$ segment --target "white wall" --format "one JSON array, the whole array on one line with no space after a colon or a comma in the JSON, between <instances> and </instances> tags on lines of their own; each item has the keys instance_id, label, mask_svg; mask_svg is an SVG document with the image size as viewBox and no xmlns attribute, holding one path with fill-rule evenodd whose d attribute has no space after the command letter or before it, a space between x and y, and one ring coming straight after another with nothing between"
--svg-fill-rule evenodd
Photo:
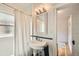
<instances>
[{"instance_id":1,"label":"white wall","mask_svg":"<svg viewBox=\"0 0 79 59\"><path fill-rule=\"evenodd\" d=\"M13 37L3 37L5 38L0 38L0 56L8 56L13 55Z\"/></svg>"},{"instance_id":2,"label":"white wall","mask_svg":"<svg viewBox=\"0 0 79 59\"><path fill-rule=\"evenodd\" d=\"M56 33L56 9L55 8L51 8L48 13L48 36L53 38L54 39L50 41L52 42L49 41L49 51L50 49L49 53L51 57L52 56L57 55L57 49L56 40L57 42ZM52 5L51 7L53 7Z\"/></svg>"}]
</instances>

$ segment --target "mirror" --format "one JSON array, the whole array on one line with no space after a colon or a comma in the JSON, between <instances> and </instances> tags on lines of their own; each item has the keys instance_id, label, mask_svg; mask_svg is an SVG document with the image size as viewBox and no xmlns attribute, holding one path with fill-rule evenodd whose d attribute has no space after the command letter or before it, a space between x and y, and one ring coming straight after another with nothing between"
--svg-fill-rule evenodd
<instances>
[{"instance_id":1,"label":"mirror","mask_svg":"<svg viewBox=\"0 0 79 59\"><path fill-rule=\"evenodd\" d=\"M43 12L45 13L42 13L38 15L36 15L36 33L39 34L47 34L48 32L48 12Z\"/></svg>"}]
</instances>

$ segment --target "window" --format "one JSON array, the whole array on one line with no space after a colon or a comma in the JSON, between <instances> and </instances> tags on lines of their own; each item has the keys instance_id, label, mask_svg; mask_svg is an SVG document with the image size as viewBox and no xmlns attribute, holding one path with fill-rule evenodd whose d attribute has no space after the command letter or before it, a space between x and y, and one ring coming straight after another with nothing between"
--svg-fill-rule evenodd
<instances>
[{"instance_id":1,"label":"window","mask_svg":"<svg viewBox=\"0 0 79 59\"><path fill-rule=\"evenodd\" d=\"M14 34L14 15L12 15L2 12L0 12L0 56L9 56L14 54L13 50L13 46Z\"/></svg>"},{"instance_id":2,"label":"window","mask_svg":"<svg viewBox=\"0 0 79 59\"><path fill-rule=\"evenodd\" d=\"M1 13L0 11L0 35L11 34L15 33L14 32L14 17L15 16L11 15L5 13Z\"/></svg>"}]
</instances>

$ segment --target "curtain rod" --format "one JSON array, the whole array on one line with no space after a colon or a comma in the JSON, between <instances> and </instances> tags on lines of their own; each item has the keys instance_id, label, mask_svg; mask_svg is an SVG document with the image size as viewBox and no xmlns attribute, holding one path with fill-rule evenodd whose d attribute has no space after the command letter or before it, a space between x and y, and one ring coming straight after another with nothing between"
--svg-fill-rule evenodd
<instances>
[{"instance_id":1,"label":"curtain rod","mask_svg":"<svg viewBox=\"0 0 79 59\"><path fill-rule=\"evenodd\" d=\"M33 16L31 15L29 15L24 12L23 11L11 6L5 3L1 3L4 5L8 7L13 9L18 10L29 16Z\"/></svg>"}]
</instances>

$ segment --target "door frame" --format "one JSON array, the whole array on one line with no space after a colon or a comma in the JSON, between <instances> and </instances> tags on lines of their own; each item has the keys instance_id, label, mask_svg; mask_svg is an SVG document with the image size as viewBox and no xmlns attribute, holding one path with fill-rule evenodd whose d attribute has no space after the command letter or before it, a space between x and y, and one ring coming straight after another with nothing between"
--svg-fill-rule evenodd
<instances>
[{"instance_id":1,"label":"door frame","mask_svg":"<svg viewBox=\"0 0 79 59\"><path fill-rule=\"evenodd\" d=\"M68 22L68 46L70 51L70 55L72 55L73 50L72 39L73 41L72 36L72 15L69 15Z\"/></svg>"}]
</instances>

